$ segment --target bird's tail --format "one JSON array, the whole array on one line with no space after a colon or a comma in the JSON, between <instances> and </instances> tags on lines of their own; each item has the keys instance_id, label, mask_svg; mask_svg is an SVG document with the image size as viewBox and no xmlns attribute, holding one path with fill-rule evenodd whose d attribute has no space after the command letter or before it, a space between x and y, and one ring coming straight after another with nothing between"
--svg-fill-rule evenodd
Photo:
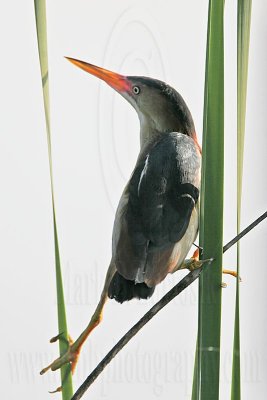
<instances>
[{"instance_id":1,"label":"bird's tail","mask_svg":"<svg viewBox=\"0 0 267 400\"><path fill-rule=\"evenodd\" d=\"M108 297L112 299L113 297L118 303L123 303L124 301L128 301L134 298L141 299L146 299L152 296L152 295L156 287L149 287L144 283L136 283L133 281L125 279L123 276L116 272L113 277L108 290Z\"/></svg>"}]
</instances>

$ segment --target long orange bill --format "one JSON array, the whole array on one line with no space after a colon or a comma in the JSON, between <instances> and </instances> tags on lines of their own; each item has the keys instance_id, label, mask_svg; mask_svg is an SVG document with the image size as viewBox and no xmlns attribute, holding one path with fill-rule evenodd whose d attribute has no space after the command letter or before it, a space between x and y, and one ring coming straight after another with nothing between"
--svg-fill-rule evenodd
<instances>
[{"instance_id":1,"label":"long orange bill","mask_svg":"<svg viewBox=\"0 0 267 400\"><path fill-rule=\"evenodd\" d=\"M114 89L120 92L128 92L130 89L130 83L125 76L115 73L105 69L99 67L79 60L68 57L64 57L78 67L91 74L103 80L108 84Z\"/></svg>"}]
</instances>

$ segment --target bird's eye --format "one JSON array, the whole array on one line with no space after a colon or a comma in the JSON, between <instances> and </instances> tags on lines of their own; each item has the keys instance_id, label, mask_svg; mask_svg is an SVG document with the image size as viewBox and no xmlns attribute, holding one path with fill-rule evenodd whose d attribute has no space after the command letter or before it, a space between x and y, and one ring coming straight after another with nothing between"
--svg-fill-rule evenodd
<instances>
[{"instance_id":1,"label":"bird's eye","mask_svg":"<svg viewBox=\"0 0 267 400\"><path fill-rule=\"evenodd\" d=\"M136 95L140 93L140 88L137 86L133 86L132 90L135 95L136 93Z\"/></svg>"}]
</instances>

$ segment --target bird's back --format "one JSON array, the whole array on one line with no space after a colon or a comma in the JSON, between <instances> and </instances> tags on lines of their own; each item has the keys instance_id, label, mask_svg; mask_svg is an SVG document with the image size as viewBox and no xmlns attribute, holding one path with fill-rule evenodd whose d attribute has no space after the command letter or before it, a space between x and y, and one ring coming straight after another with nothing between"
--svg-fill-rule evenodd
<instances>
[{"instance_id":1,"label":"bird's back","mask_svg":"<svg viewBox=\"0 0 267 400\"><path fill-rule=\"evenodd\" d=\"M198 219L196 209L199 194L201 157L198 147L192 138L181 133L172 132L163 135L147 145L139 158L130 180L122 196L116 215L113 233L113 257L118 273L124 278L137 284L145 283L148 287L153 287L165 278L177 265L182 263L196 236L198 227ZM178 245L186 240L186 244Z\"/></svg>"}]
</instances>

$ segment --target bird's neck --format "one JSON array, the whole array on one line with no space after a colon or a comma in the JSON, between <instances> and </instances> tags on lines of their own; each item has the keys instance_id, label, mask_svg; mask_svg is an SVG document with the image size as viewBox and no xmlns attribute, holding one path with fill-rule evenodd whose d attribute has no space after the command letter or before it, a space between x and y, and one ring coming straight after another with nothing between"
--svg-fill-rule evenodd
<instances>
[{"instance_id":1,"label":"bird's neck","mask_svg":"<svg viewBox=\"0 0 267 400\"><path fill-rule=\"evenodd\" d=\"M143 115L144 114L139 114L140 126L140 144L141 150L157 138L167 133L174 132L178 132L183 133L191 137L197 144L200 149L199 143L198 145L194 124L192 120L186 122L189 122L183 125L178 121L169 121L157 119L154 120Z\"/></svg>"},{"instance_id":2,"label":"bird's neck","mask_svg":"<svg viewBox=\"0 0 267 400\"><path fill-rule=\"evenodd\" d=\"M140 146L141 150L150 142L152 141L155 136L157 136L156 130L154 124L150 124L152 123L142 116L141 115L141 119L139 115L140 123Z\"/></svg>"}]
</instances>

